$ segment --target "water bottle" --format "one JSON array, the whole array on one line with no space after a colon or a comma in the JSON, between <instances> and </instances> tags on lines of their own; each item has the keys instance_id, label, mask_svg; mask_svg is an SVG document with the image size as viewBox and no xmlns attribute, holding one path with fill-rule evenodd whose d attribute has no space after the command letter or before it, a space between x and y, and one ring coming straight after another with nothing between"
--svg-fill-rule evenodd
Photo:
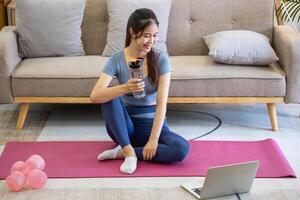
<instances>
[{"instance_id":1,"label":"water bottle","mask_svg":"<svg viewBox=\"0 0 300 200\"><path fill-rule=\"evenodd\" d=\"M129 67L131 72L132 78L143 79L143 67L142 69L144 59L142 58L137 58L137 60L135 61L130 61L129 63ZM145 97L146 93L144 88L144 90L139 92L134 92L133 95L135 98L141 98Z\"/></svg>"}]
</instances>

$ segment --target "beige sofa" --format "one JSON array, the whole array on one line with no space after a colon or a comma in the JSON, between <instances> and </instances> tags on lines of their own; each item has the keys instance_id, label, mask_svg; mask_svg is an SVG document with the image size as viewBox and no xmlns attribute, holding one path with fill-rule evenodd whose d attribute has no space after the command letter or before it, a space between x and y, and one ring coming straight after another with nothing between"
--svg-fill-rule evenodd
<instances>
[{"instance_id":1,"label":"beige sofa","mask_svg":"<svg viewBox=\"0 0 300 200\"><path fill-rule=\"evenodd\" d=\"M195 1L183 0L173 0L169 21L167 41L168 50L173 70L168 103L262 103L267 104L273 132L278 129L275 104L280 103L300 103L300 35L288 26L274 26L274 5L273 0L241 0L237 1L223 0L199 0ZM87 56L75 57L51 57L28 59L22 60L18 55L18 51L15 32L13 27L5 27L0 33L0 103L20 103L20 110L16 128L21 130L31 103L90 103L89 95L101 72L104 64L108 58L100 56L105 45L107 32L107 23L106 0L87 0L84 18L82 26L82 38ZM234 30L243 29L255 31L264 34L272 41L272 45L280 59L279 63L268 66L249 66L227 65L215 63L207 56L208 50L202 39L203 35L223 30Z\"/></svg>"}]
</instances>

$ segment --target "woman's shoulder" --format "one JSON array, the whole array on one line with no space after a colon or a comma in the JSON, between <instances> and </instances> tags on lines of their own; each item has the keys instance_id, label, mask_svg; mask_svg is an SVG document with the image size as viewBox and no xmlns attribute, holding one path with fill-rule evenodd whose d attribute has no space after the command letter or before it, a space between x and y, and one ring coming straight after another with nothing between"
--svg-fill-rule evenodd
<instances>
[{"instance_id":1,"label":"woman's shoulder","mask_svg":"<svg viewBox=\"0 0 300 200\"><path fill-rule=\"evenodd\" d=\"M109 58L117 60L121 59L124 54L124 50L120 50L120 51L112 53L111 57Z\"/></svg>"},{"instance_id":2,"label":"woman's shoulder","mask_svg":"<svg viewBox=\"0 0 300 200\"><path fill-rule=\"evenodd\" d=\"M154 54L157 58L159 63L160 62L163 61L167 59L169 59L169 57L168 53L165 52L157 49L153 49Z\"/></svg>"},{"instance_id":3,"label":"woman's shoulder","mask_svg":"<svg viewBox=\"0 0 300 200\"><path fill-rule=\"evenodd\" d=\"M157 58L158 69L159 75L162 75L166 73L171 71L171 65L168 54L165 52L157 50L154 50L154 52Z\"/></svg>"}]
</instances>

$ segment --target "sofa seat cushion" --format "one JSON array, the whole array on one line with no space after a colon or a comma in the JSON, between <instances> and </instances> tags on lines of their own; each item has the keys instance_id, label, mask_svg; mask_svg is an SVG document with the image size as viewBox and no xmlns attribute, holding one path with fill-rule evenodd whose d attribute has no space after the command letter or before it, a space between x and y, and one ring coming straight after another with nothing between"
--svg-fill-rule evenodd
<instances>
[{"instance_id":1,"label":"sofa seat cushion","mask_svg":"<svg viewBox=\"0 0 300 200\"><path fill-rule=\"evenodd\" d=\"M277 63L271 64L267 66L243 65L231 65L214 62L209 56L171 56L170 60L172 67L172 79L207 79L214 78L212 79L221 78L237 78L274 79L280 79L285 78L285 73L280 67Z\"/></svg>"},{"instance_id":2,"label":"sofa seat cushion","mask_svg":"<svg viewBox=\"0 0 300 200\"><path fill-rule=\"evenodd\" d=\"M261 66L231 65L223 64L214 62L209 56L171 56L170 59L172 67L172 83L171 81L169 96L198 96L202 97L229 96L253 96L251 97L262 96L270 97L279 96L284 96L286 91L285 78L285 73L276 62L267 66Z\"/></svg>"},{"instance_id":3,"label":"sofa seat cushion","mask_svg":"<svg viewBox=\"0 0 300 200\"><path fill-rule=\"evenodd\" d=\"M170 96L267 96L285 96L285 74L281 69L278 64L273 64L269 66L245 66L218 64L213 61L207 56L175 56L170 58L172 66L172 77L170 89ZM108 58L100 56L83 56L79 57L62 57L32 58L23 60L16 68L12 75L13 96L17 96L72 97L85 97L89 96Z\"/></svg>"},{"instance_id":4,"label":"sofa seat cushion","mask_svg":"<svg viewBox=\"0 0 300 200\"><path fill-rule=\"evenodd\" d=\"M99 76L102 71L102 67L107 61L109 57L95 56L78 56L74 57L55 57L33 58L23 60L16 68L12 74L13 78L86 78L95 77Z\"/></svg>"},{"instance_id":5,"label":"sofa seat cushion","mask_svg":"<svg viewBox=\"0 0 300 200\"><path fill-rule=\"evenodd\" d=\"M13 96L43 96L50 97L54 96L59 97L72 97L89 96L89 95L101 73L104 65L108 59L107 57L97 56L81 56L77 57L58 57L36 58L25 59L17 66L12 75Z\"/></svg>"}]
</instances>

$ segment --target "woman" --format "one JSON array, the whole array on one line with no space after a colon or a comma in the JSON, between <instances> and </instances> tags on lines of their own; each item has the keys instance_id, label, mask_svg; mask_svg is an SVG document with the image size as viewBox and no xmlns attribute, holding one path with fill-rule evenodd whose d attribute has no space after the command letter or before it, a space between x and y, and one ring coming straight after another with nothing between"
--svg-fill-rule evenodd
<instances>
[{"instance_id":1,"label":"woman","mask_svg":"<svg viewBox=\"0 0 300 200\"><path fill-rule=\"evenodd\" d=\"M112 55L106 64L103 71L90 96L91 102L98 103L102 103L102 111L108 134L119 146L113 149L107 150L98 155L98 160L115 159L125 159L120 168L121 172L131 174L136 170L138 160L166 163L170 163L183 160L186 156L189 150L189 144L185 139L169 130L165 117L170 80L170 63L168 58L164 53L157 51L152 48L158 37L158 27L159 23L153 11L148 8L138 9L132 13L128 21L125 46L125 49ZM143 57L144 61L142 66L144 79L140 79L132 78L127 63L132 60ZM143 91L145 88L146 96L138 99L133 96L133 93ZM118 77L119 86L108 87L114 76Z\"/></svg>"}]
</instances>

